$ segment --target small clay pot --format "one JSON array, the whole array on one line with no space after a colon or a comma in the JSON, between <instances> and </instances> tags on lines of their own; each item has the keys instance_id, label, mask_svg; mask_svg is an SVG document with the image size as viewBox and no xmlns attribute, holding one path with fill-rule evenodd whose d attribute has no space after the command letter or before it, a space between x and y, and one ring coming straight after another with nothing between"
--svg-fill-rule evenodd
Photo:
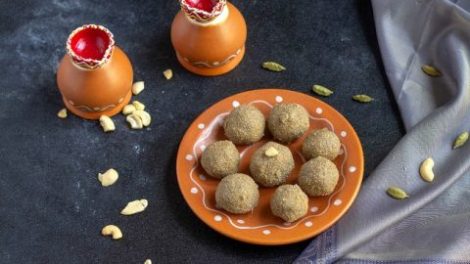
<instances>
[{"instance_id":1,"label":"small clay pot","mask_svg":"<svg viewBox=\"0 0 470 264\"><path fill-rule=\"evenodd\" d=\"M102 115L112 116L120 112L123 107L130 102L131 95L131 89L133 81L133 71L131 63L126 55L119 47L115 46L113 35L109 30L102 26L90 24L80 27L73 31L68 38L66 48L68 53L62 58L57 71L57 83L65 104L70 111L79 116L86 119L98 119Z\"/></svg>"},{"instance_id":2,"label":"small clay pot","mask_svg":"<svg viewBox=\"0 0 470 264\"><path fill-rule=\"evenodd\" d=\"M239 10L233 5L223 0L180 0L181 10L174 19L171 29L171 40L178 59L182 66L194 73L205 76L211 76L220 75L228 72L235 68L241 61L245 52L245 46L247 31L245 20Z\"/></svg>"}]
</instances>

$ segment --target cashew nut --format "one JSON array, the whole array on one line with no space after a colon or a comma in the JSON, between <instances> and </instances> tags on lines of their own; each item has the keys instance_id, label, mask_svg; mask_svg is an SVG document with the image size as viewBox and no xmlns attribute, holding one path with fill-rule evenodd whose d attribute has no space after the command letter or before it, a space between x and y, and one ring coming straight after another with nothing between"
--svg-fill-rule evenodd
<instances>
[{"instance_id":1,"label":"cashew nut","mask_svg":"<svg viewBox=\"0 0 470 264\"><path fill-rule=\"evenodd\" d=\"M98 178L102 185L102 186L106 187L111 185L115 183L118 180L119 176L118 172L114 169L112 168L103 173L104 174L100 173L98 174Z\"/></svg>"},{"instance_id":2,"label":"cashew nut","mask_svg":"<svg viewBox=\"0 0 470 264\"><path fill-rule=\"evenodd\" d=\"M173 73L171 69L168 69L164 71L163 74L166 79L167 80L168 80L172 79L173 75Z\"/></svg>"},{"instance_id":3,"label":"cashew nut","mask_svg":"<svg viewBox=\"0 0 470 264\"><path fill-rule=\"evenodd\" d=\"M132 129L141 129L143 128L142 119L136 115L135 114L131 114L126 117L126 120L130 125Z\"/></svg>"},{"instance_id":4,"label":"cashew nut","mask_svg":"<svg viewBox=\"0 0 470 264\"><path fill-rule=\"evenodd\" d=\"M136 110L143 110L145 109L145 105L142 103L136 100L135 99L132 103L134 106Z\"/></svg>"},{"instance_id":5,"label":"cashew nut","mask_svg":"<svg viewBox=\"0 0 470 264\"><path fill-rule=\"evenodd\" d=\"M145 260L144 264L152 264L152 261L150 259L146 259L148 260Z\"/></svg>"},{"instance_id":6,"label":"cashew nut","mask_svg":"<svg viewBox=\"0 0 470 264\"><path fill-rule=\"evenodd\" d=\"M145 199L141 199L139 200L135 200L128 203L124 209L122 209L121 214L126 215L132 215L144 211L148 205L148 201Z\"/></svg>"},{"instance_id":7,"label":"cashew nut","mask_svg":"<svg viewBox=\"0 0 470 264\"><path fill-rule=\"evenodd\" d=\"M140 93L144 90L144 83L143 81L139 81L139 82L134 83L132 87L132 92L134 95L138 95Z\"/></svg>"},{"instance_id":8,"label":"cashew nut","mask_svg":"<svg viewBox=\"0 0 470 264\"><path fill-rule=\"evenodd\" d=\"M419 171L421 176L424 181L428 182L432 182L434 178L433 168L434 166L434 162L432 158L427 158L427 159L423 161L420 167L420 169Z\"/></svg>"},{"instance_id":9,"label":"cashew nut","mask_svg":"<svg viewBox=\"0 0 470 264\"><path fill-rule=\"evenodd\" d=\"M102 228L101 234L104 236L109 236L111 235L114 240L117 240L122 238L123 236L121 231L118 226L112 225L108 225Z\"/></svg>"},{"instance_id":10,"label":"cashew nut","mask_svg":"<svg viewBox=\"0 0 470 264\"><path fill-rule=\"evenodd\" d=\"M114 131L115 130L115 126L114 123L111 118L105 115L102 115L99 120L104 132Z\"/></svg>"},{"instance_id":11,"label":"cashew nut","mask_svg":"<svg viewBox=\"0 0 470 264\"><path fill-rule=\"evenodd\" d=\"M151 121L151 117L149 113L143 110L137 110L132 114L138 116L142 121L143 126L147 127L148 126L150 125Z\"/></svg>"},{"instance_id":12,"label":"cashew nut","mask_svg":"<svg viewBox=\"0 0 470 264\"><path fill-rule=\"evenodd\" d=\"M67 117L67 110L66 108L62 108L57 114L58 117L62 119L68 118Z\"/></svg>"},{"instance_id":13,"label":"cashew nut","mask_svg":"<svg viewBox=\"0 0 470 264\"><path fill-rule=\"evenodd\" d=\"M131 114L132 113L136 110L135 106L133 104L129 104L125 106L124 107L122 110L122 114L127 115Z\"/></svg>"}]
</instances>

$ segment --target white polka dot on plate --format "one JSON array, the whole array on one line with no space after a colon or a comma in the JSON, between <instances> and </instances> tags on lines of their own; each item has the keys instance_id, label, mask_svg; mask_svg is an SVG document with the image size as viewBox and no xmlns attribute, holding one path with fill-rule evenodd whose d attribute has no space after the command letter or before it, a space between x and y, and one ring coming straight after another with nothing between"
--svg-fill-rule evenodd
<instances>
[{"instance_id":1,"label":"white polka dot on plate","mask_svg":"<svg viewBox=\"0 0 470 264\"><path fill-rule=\"evenodd\" d=\"M320 208L313 206L315 207L311 207L310 210L313 214L314 213L318 211L319 209Z\"/></svg>"},{"instance_id":2,"label":"white polka dot on plate","mask_svg":"<svg viewBox=\"0 0 470 264\"><path fill-rule=\"evenodd\" d=\"M323 109L319 107L317 107L315 111L317 114L322 114L323 113Z\"/></svg>"},{"instance_id":3,"label":"white polka dot on plate","mask_svg":"<svg viewBox=\"0 0 470 264\"><path fill-rule=\"evenodd\" d=\"M310 221L307 221L307 223L306 221L304 225L307 227L310 227L314 224Z\"/></svg>"},{"instance_id":4,"label":"white polka dot on plate","mask_svg":"<svg viewBox=\"0 0 470 264\"><path fill-rule=\"evenodd\" d=\"M204 181L207 179L205 175L201 174L200 173L199 178Z\"/></svg>"},{"instance_id":5,"label":"white polka dot on plate","mask_svg":"<svg viewBox=\"0 0 470 264\"><path fill-rule=\"evenodd\" d=\"M246 223L245 222L244 220L240 219L239 220L238 218L237 223L242 224Z\"/></svg>"},{"instance_id":6,"label":"white polka dot on plate","mask_svg":"<svg viewBox=\"0 0 470 264\"><path fill-rule=\"evenodd\" d=\"M347 132L345 131L341 131L340 134L340 136L344 138L345 137L347 136Z\"/></svg>"},{"instance_id":7,"label":"white polka dot on plate","mask_svg":"<svg viewBox=\"0 0 470 264\"><path fill-rule=\"evenodd\" d=\"M204 151L206 148L207 147L203 144L199 147L201 151Z\"/></svg>"},{"instance_id":8,"label":"white polka dot on plate","mask_svg":"<svg viewBox=\"0 0 470 264\"><path fill-rule=\"evenodd\" d=\"M342 204L342 200L338 199L337 198L334 202L334 205L337 206L341 205Z\"/></svg>"},{"instance_id":9,"label":"white polka dot on plate","mask_svg":"<svg viewBox=\"0 0 470 264\"><path fill-rule=\"evenodd\" d=\"M261 232L265 235L270 235L271 233L271 231L269 230L264 230Z\"/></svg>"},{"instance_id":10,"label":"white polka dot on plate","mask_svg":"<svg viewBox=\"0 0 470 264\"><path fill-rule=\"evenodd\" d=\"M283 100L284 99L280 96L276 96L275 99L275 100L277 103L281 103Z\"/></svg>"},{"instance_id":11,"label":"white polka dot on plate","mask_svg":"<svg viewBox=\"0 0 470 264\"><path fill-rule=\"evenodd\" d=\"M188 155L187 154L185 158L187 158L185 159L189 161L193 160L193 156L189 154Z\"/></svg>"},{"instance_id":12,"label":"white polka dot on plate","mask_svg":"<svg viewBox=\"0 0 470 264\"><path fill-rule=\"evenodd\" d=\"M192 187L194 188L191 188L191 193L193 194L197 194L198 193L198 189L196 187Z\"/></svg>"},{"instance_id":13,"label":"white polka dot on plate","mask_svg":"<svg viewBox=\"0 0 470 264\"><path fill-rule=\"evenodd\" d=\"M240 104L239 102L235 100L235 101L232 102L232 106L235 108L241 105Z\"/></svg>"},{"instance_id":14,"label":"white polka dot on plate","mask_svg":"<svg viewBox=\"0 0 470 264\"><path fill-rule=\"evenodd\" d=\"M202 130L203 129L205 128L205 124L201 123L199 125L198 123L198 128Z\"/></svg>"},{"instance_id":15,"label":"white polka dot on plate","mask_svg":"<svg viewBox=\"0 0 470 264\"><path fill-rule=\"evenodd\" d=\"M353 173L354 172L358 169L354 166L350 166L348 170L349 170L349 172Z\"/></svg>"},{"instance_id":16,"label":"white polka dot on plate","mask_svg":"<svg viewBox=\"0 0 470 264\"><path fill-rule=\"evenodd\" d=\"M218 215L215 215L214 218L215 221L218 222L222 221L222 216Z\"/></svg>"}]
</instances>

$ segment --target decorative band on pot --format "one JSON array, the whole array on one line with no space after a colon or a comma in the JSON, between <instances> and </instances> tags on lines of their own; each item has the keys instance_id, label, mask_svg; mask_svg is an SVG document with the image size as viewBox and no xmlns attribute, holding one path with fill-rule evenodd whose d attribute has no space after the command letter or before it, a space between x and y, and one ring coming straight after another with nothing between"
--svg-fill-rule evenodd
<instances>
[{"instance_id":1,"label":"decorative band on pot","mask_svg":"<svg viewBox=\"0 0 470 264\"><path fill-rule=\"evenodd\" d=\"M186 57L182 57L185 61L196 67L205 68L214 68L226 65L228 63L237 57L241 52L243 48L239 48L233 53L224 59L220 61L193 61ZM177 55L181 56L179 53Z\"/></svg>"}]
</instances>

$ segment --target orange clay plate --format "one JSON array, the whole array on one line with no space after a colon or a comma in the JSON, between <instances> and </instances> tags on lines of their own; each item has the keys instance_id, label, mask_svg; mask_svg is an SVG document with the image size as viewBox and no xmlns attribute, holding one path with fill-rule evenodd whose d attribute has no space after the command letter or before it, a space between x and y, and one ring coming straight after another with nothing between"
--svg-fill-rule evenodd
<instances>
[{"instance_id":1,"label":"orange clay plate","mask_svg":"<svg viewBox=\"0 0 470 264\"><path fill-rule=\"evenodd\" d=\"M181 141L177 157L177 176L180 189L187 203L198 217L216 231L234 239L249 243L263 245L283 245L298 242L312 237L322 232L339 220L352 204L359 190L363 175L364 162L362 148L358 137L353 128L342 115L326 103L305 94L281 89L265 89L245 92L231 96L213 105L200 115L191 125ZM281 103L296 103L305 107L309 111L311 121L310 130L317 129L325 127L336 133L342 142L341 155L334 161L340 172L340 178L335 190L330 196L309 198L309 209L306 215L294 223L287 223L271 214L269 203L275 188L268 188L260 187L260 200L258 206L250 213L242 215L236 215L215 208L215 191L219 181L208 176L198 162L205 147L217 140L225 139L222 125L224 118L233 108L243 104L254 105L268 117L273 105ZM238 146L241 156L240 172L244 173L249 175L249 163L252 153L264 143L270 140L270 136L266 135L260 142L250 146ZM302 143L307 134L288 145L294 156L296 166L288 179L288 183L295 183L298 175L299 170L304 161L300 151Z\"/></svg>"}]
</instances>

